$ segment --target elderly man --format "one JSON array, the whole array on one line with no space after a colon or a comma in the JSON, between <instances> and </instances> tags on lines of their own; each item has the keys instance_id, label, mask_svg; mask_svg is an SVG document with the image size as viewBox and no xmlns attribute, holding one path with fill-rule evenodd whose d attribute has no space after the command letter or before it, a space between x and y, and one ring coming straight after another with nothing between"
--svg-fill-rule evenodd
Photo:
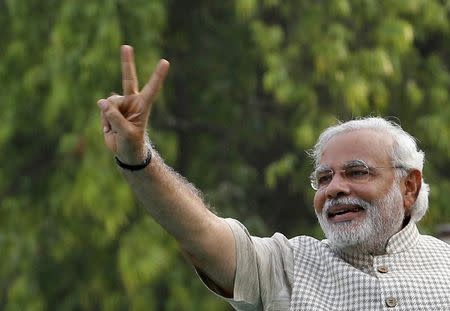
<instances>
[{"instance_id":1,"label":"elderly man","mask_svg":"<svg viewBox=\"0 0 450 311\"><path fill-rule=\"evenodd\" d=\"M177 239L183 251L195 266L202 279L213 291L239 310L382 310L392 308L398 310L450 310L450 246L440 240L419 234L416 225L428 208L428 188L422 177L424 154L418 150L413 138L398 126L380 118L370 118L350 121L327 129L323 132L311 154L315 161L315 168L311 176L311 184L315 191L314 208L327 239L322 241L304 235L290 239L278 233L269 238L252 237L237 220L220 218L208 210L195 189L165 164L148 142L146 128L152 104L168 71L169 65L164 59L160 61L148 83L139 91L131 46L122 46L123 94L99 100L106 146L115 154L117 163L141 203L162 226Z\"/></svg>"}]
</instances>

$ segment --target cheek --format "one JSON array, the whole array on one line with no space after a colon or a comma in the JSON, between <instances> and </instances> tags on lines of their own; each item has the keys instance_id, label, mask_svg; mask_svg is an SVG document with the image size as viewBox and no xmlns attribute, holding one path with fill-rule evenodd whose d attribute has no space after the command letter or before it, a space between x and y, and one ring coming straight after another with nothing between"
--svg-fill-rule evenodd
<instances>
[{"instance_id":1,"label":"cheek","mask_svg":"<svg viewBox=\"0 0 450 311\"><path fill-rule=\"evenodd\" d=\"M314 208L316 212L321 213L323 206L325 202L325 196L324 191L318 191L315 193L314 200Z\"/></svg>"}]
</instances>

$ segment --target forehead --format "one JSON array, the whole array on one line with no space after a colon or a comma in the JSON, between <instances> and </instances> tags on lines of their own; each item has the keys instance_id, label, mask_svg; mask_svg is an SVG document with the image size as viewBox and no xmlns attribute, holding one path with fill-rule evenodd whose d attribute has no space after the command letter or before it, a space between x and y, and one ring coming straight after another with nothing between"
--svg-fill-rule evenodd
<instances>
[{"instance_id":1,"label":"forehead","mask_svg":"<svg viewBox=\"0 0 450 311\"><path fill-rule=\"evenodd\" d=\"M362 129L340 134L339 134L326 143L322 151L321 157L319 165L326 165L332 167L338 167L353 160L358 159L365 161L368 165L386 165L390 163L389 151L393 141L387 134L368 129Z\"/></svg>"}]
</instances>

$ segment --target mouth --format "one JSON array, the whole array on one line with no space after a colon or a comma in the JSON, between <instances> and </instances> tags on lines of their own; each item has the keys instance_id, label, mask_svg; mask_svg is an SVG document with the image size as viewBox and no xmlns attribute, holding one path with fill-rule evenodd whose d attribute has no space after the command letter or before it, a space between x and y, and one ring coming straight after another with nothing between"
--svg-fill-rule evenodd
<instances>
[{"instance_id":1,"label":"mouth","mask_svg":"<svg viewBox=\"0 0 450 311\"><path fill-rule=\"evenodd\" d=\"M350 221L354 219L366 210L364 208L358 205L337 205L332 207L327 211L327 216L330 221L335 222L339 222Z\"/></svg>"}]
</instances>

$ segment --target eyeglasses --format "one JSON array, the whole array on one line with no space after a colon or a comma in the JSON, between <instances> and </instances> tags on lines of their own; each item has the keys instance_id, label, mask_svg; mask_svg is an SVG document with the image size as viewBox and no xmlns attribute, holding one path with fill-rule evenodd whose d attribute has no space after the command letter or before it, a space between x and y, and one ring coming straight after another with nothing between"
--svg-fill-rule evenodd
<instances>
[{"instance_id":1,"label":"eyeglasses","mask_svg":"<svg viewBox=\"0 0 450 311\"><path fill-rule=\"evenodd\" d=\"M310 176L311 187L315 190L321 190L326 188L331 182L336 172L340 172L344 178L348 181L352 183L365 183L369 181L371 175L373 175L373 170L376 169L394 168L395 169L405 169L401 166L377 167L369 167L364 161L360 160L354 160L344 165L343 169L338 170L334 171L333 169L326 167L320 167L313 172Z\"/></svg>"}]
</instances>

